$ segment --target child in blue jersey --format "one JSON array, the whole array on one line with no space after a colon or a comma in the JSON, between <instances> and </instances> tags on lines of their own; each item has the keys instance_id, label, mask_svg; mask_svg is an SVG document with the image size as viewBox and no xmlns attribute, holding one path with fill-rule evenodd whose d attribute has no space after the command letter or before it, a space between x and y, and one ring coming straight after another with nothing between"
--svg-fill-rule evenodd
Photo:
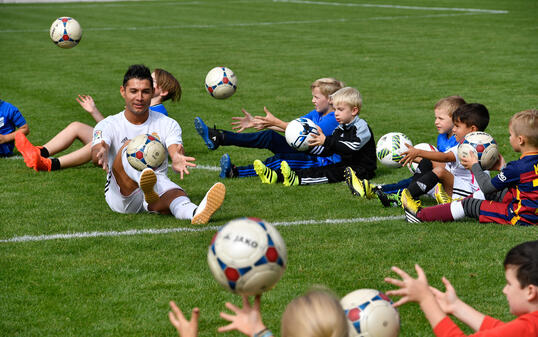
<instances>
[{"instance_id":1,"label":"child in blue jersey","mask_svg":"<svg viewBox=\"0 0 538 337\"><path fill-rule=\"evenodd\" d=\"M353 195L363 198L378 198L384 207L395 206L400 206L400 192L411 183L413 177L402 180L394 184L388 184L376 186L367 180L362 180L358 179L353 171L349 169L346 172L346 182ZM449 96L439 100L434 107L434 111L435 119L434 124L439 134L437 138L436 146L439 152L444 152L457 144L453 129L452 115L458 108L466 103L462 97L458 96ZM412 153L415 157L415 162L419 163L416 174L425 173L432 170L432 164L430 160L422 158L420 150L410 146L407 153Z\"/></svg>"},{"instance_id":2,"label":"child in blue jersey","mask_svg":"<svg viewBox=\"0 0 538 337\"><path fill-rule=\"evenodd\" d=\"M236 132L208 128L200 117L195 118L195 127L209 149L214 150L221 146L234 146L265 149L272 151L275 155L264 160L264 164L273 169L279 169L282 161L286 160L293 169L317 167L339 162L341 158L337 155L323 158L297 151L288 145L285 138L280 132L284 132L288 123L277 118L265 107L266 116L252 116L243 109L244 117L234 117L233 128ZM345 85L341 82L333 78L321 78L311 83L312 99L315 109L302 117L308 118L321 127L324 133L331 134L338 124L334 116L334 112L329 100L330 95ZM221 168L220 177L225 178L245 177L256 176L253 165L239 166L232 165L229 154L224 154L220 160ZM241 133L248 128L253 128L257 130L267 130L251 133Z\"/></svg>"},{"instance_id":3,"label":"child in blue jersey","mask_svg":"<svg viewBox=\"0 0 538 337\"><path fill-rule=\"evenodd\" d=\"M472 172L487 200L468 198L432 207L422 208L412 200L404 197L402 201L405 211L407 220L411 222L434 221L453 221L466 216L477 219L481 222L490 222L514 225L538 225L538 110L527 110L515 114L511 119L509 124L510 144L514 151L521 153L519 160L510 162L502 169L502 159L497 163L495 169L501 169L499 174L493 178L481 168L475 155L461 159L461 164Z\"/></svg>"},{"instance_id":4,"label":"child in blue jersey","mask_svg":"<svg viewBox=\"0 0 538 337\"><path fill-rule=\"evenodd\" d=\"M93 127L84 123L76 121L70 124L45 144L42 146L33 146L23 134L16 135L15 142L18 149L22 153L27 166L37 171L50 171L82 165L90 161L91 157L91 142L93 135ZM179 101L181 97L181 86L175 77L168 72L162 69L156 68L152 74L154 93L151 103L150 110L158 112L168 116L167 110L162 103L168 100ZM87 95L79 95L77 101L94 119L97 123L105 118L97 108L91 96ZM81 148L65 155L55 158L51 156L68 148L77 138L85 145Z\"/></svg>"},{"instance_id":5,"label":"child in blue jersey","mask_svg":"<svg viewBox=\"0 0 538 337\"><path fill-rule=\"evenodd\" d=\"M15 134L17 132L25 134L29 134L29 127L25 119L18 109L18 108L11 104L0 99L0 157L8 157L13 154Z\"/></svg>"}]
</instances>

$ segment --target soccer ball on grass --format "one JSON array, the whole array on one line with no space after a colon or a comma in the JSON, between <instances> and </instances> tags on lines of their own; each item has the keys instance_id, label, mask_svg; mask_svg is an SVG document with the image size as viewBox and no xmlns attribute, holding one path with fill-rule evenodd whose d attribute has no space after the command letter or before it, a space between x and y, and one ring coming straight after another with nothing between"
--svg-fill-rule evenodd
<instances>
[{"instance_id":1,"label":"soccer ball on grass","mask_svg":"<svg viewBox=\"0 0 538 337\"><path fill-rule=\"evenodd\" d=\"M232 293L247 295L256 295L271 289L280 279L285 269L287 262L287 252L285 244L278 231L271 225L259 219L253 218L239 218L229 222L216 233L209 247L207 257L209 267L217 282Z\"/></svg>"},{"instance_id":2,"label":"soccer ball on grass","mask_svg":"<svg viewBox=\"0 0 538 337\"><path fill-rule=\"evenodd\" d=\"M288 144L293 148L299 151L304 151L308 150L310 146L308 141L311 139L311 135L314 134L319 135L319 132L315 123L311 119L301 117L289 122L286 128L285 133L285 137Z\"/></svg>"},{"instance_id":3,"label":"soccer ball on grass","mask_svg":"<svg viewBox=\"0 0 538 337\"><path fill-rule=\"evenodd\" d=\"M167 156L167 152L165 148L158 138L158 137L148 134L141 134L132 139L127 146L126 153L127 159L131 166L140 171L144 170L146 168L156 169L161 165Z\"/></svg>"},{"instance_id":4,"label":"soccer ball on grass","mask_svg":"<svg viewBox=\"0 0 538 337\"><path fill-rule=\"evenodd\" d=\"M392 132L382 136L378 141L376 147L376 153L377 157L382 164L388 167L394 168L398 168L402 166L399 162L403 157L402 153L407 151L408 147L407 148L406 144L414 145L411 141L407 136L402 133L398 132Z\"/></svg>"},{"instance_id":5,"label":"soccer ball on grass","mask_svg":"<svg viewBox=\"0 0 538 337\"><path fill-rule=\"evenodd\" d=\"M75 47L80 42L82 35L82 30L80 24L74 19L70 17L60 17L53 22L50 28L50 37L53 42L58 46L66 49Z\"/></svg>"},{"instance_id":6,"label":"soccer ball on grass","mask_svg":"<svg viewBox=\"0 0 538 337\"><path fill-rule=\"evenodd\" d=\"M233 95L237 88L237 79L233 71L226 67L215 67L208 72L205 79L205 86L208 93L213 97L219 99L224 99L229 97Z\"/></svg>"},{"instance_id":7,"label":"soccer ball on grass","mask_svg":"<svg viewBox=\"0 0 538 337\"><path fill-rule=\"evenodd\" d=\"M358 289L348 294L341 299L341 303L349 323L349 337L394 337L398 336L400 328L400 320L398 312L392 305L393 303L388 296L378 290L370 289Z\"/></svg>"},{"instance_id":8,"label":"soccer ball on grass","mask_svg":"<svg viewBox=\"0 0 538 337\"><path fill-rule=\"evenodd\" d=\"M458 155L459 159L469 156L470 152L474 152L478 159L481 166L484 170L488 170L492 168L499 159L500 155L498 149L497 144L492 136L485 132L478 131L476 132L472 132L466 135L462 143L458 147Z\"/></svg>"}]
</instances>

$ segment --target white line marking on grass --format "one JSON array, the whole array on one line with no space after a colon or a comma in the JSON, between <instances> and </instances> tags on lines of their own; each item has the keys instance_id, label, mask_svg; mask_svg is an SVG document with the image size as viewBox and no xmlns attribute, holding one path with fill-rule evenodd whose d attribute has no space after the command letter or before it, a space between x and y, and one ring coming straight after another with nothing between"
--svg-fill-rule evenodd
<instances>
[{"instance_id":1,"label":"white line marking on grass","mask_svg":"<svg viewBox=\"0 0 538 337\"><path fill-rule=\"evenodd\" d=\"M12 237L14 238L0 240L0 243L29 242L44 241L63 239L78 239L85 238L108 237L143 235L152 235L165 234L179 232L197 232L214 231L218 230L221 226L209 226L205 227L200 227L192 228L184 227L157 229L134 229L123 231L95 232L88 232L44 235L34 236L29 235ZM327 224L364 223L397 220L401 220L405 218L404 216L387 216L385 217L353 218L347 219L304 220L293 221L289 222L273 222L272 225L277 226L289 226L304 225Z\"/></svg>"},{"instance_id":2,"label":"white line marking on grass","mask_svg":"<svg viewBox=\"0 0 538 337\"><path fill-rule=\"evenodd\" d=\"M352 7L364 7L387 8L416 10L448 11L455 11L472 12L476 12L494 14L506 14L510 12L506 10L491 10L485 9L463 8L436 7L409 6L395 5L371 4L349 3L325 2L310 1L296 0L273 0L273 2L282 2L298 4L321 5L339 6Z\"/></svg>"}]
</instances>

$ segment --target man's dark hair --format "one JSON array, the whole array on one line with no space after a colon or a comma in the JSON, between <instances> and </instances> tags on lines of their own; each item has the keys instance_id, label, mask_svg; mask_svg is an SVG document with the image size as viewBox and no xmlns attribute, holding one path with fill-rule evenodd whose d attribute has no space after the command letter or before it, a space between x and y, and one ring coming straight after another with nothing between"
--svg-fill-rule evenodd
<instances>
[{"instance_id":1,"label":"man's dark hair","mask_svg":"<svg viewBox=\"0 0 538 337\"><path fill-rule=\"evenodd\" d=\"M517 278L522 288L523 288L530 284L538 286L538 241L529 241L518 245L512 248L507 254L504 261L505 270L509 266L513 266L517 267Z\"/></svg>"},{"instance_id":2,"label":"man's dark hair","mask_svg":"<svg viewBox=\"0 0 538 337\"><path fill-rule=\"evenodd\" d=\"M151 88L153 88L153 80L151 76L151 71L145 65L139 64L134 64L136 65L131 65L126 72L124 76L123 83L124 88L126 84L130 79L135 78L141 80L149 80L151 85Z\"/></svg>"},{"instance_id":3,"label":"man's dark hair","mask_svg":"<svg viewBox=\"0 0 538 337\"><path fill-rule=\"evenodd\" d=\"M465 124L469 127L473 126L473 125L477 127L478 131L485 131L489 123L489 113L487 109L484 105L477 103L469 103L461 106L454 112L452 118L453 122L457 122Z\"/></svg>"}]
</instances>

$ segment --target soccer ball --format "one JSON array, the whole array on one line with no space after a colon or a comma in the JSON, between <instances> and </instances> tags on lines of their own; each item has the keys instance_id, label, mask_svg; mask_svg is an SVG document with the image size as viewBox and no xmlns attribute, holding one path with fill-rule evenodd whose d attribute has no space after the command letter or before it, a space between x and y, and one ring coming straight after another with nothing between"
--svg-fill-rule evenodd
<instances>
[{"instance_id":1,"label":"soccer ball","mask_svg":"<svg viewBox=\"0 0 538 337\"><path fill-rule=\"evenodd\" d=\"M238 218L230 221L215 234L209 247L207 257L209 267L217 282L232 293L247 295L256 295L271 289L280 279L285 269L287 262L287 252L285 244L278 231L271 225L257 218Z\"/></svg>"},{"instance_id":2,"label":"soccer ball","mask_svg":"<svg viewBox=\"0 0 538 337\"><path fill-rule=\"evenodd\" d=\"M458 147L458 155L459 159L467 157L472 150L477 156L481 167L485 170L491 169L499 159L499 151L496 143L492 136L485 132L478 131L476 132L472 132L466 135L462 143Z\"/></svg>"},{"instance_id":3,"label":"soccer ball","mask_svg":"<svg viewBox=\"0 0 538 337\"><path fill-rule=\"evenodd\" d=\"M428 151L438 152L438 149L434 146L430 144L426 143L420 143L415 146L414 147L421 150ZM411 173L414 174L418 166L418 163L412 162L408 167Z\"/></svg>"},{"instance_id":4,"label":"soccer ball","mask_svg":"<svg viewBox=\"0 0 538 337\"><path fill-rule=\"evenodd\" d=\"M159 137L148 134L141 134L132 139L127 146L126 153L127 159L131 166L140 171L144 170L146 168L156 169L161 165L167 156L167 152L165 148L158 138Z\"/></svg>"},{"instance_id":5,"label":"soccer ball","mask_svg":"<svg viewBox=\"0 0 538 337\"><path fill-rule=\"evenodd\" d=\"M311 134L319 135L319 132L315 123L311 119L301 117L289 122L286 128L285 133L285 137L288 144L293 148L299 151L304 151L308 150L310 146L308 140L312 139L311 138Z\"/></svg>"},{"instance_id":6,"label":"soccer ball","mask_svg":"<svg viewBox=\"0 0 538 337\"><path fill-rule=\"evenodd\" d=\"M229 97L233 95L237 88L237 79L233 71L226 67L215 67L208 72L205 79L205 86L208 93L213 97L219 99L224 99Z\"/></svg>"},{"instance_id":7,"label":"soccer ball","mask_svg":"<svg viewBox=\"0 0 538 337\"><path fill-rule=\"evenodd\" d=\"M75 47L80 42L82 35L82 30L80 24L74 19L70 17L60 17L53 22L50 28L50 37L53 42L58 46L66 49Z\"/></svg>"},{"instance_id":8,"label":"soccer ball","mask_svg":"<svg viewBox=\"0 0 538 337\"><path fill-rule=\"evenodd\" d=\"M397 168L402 166L399 162L403 157L402 153L408 150L406 144L414 145L411 141L407 136L402 133L396 132L392 132L387 134L386 134L379 139L376 146L376 153L377 157L382 164L388 167Z\"/></svg>"},{"instance_id":9,"label":"soccer ball","mask_svg":"<svg viewBox=\"0 0 538 337\"><path fill-rule=\"evenodd\" d=\"M392 305L393 303L390 298L380 291L372 289L359 289L348 294L340 300L349 324L349 337L394 337L398 336L400 328L400 320L398 312Z\"/></svg>"}]
</instances>

